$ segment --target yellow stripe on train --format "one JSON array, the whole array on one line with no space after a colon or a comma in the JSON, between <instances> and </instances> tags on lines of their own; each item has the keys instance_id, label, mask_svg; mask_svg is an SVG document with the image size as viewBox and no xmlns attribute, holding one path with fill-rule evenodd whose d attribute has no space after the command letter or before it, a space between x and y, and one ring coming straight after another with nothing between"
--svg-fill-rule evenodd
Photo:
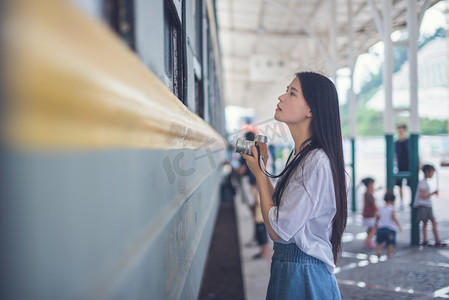
<instances>
[{"instance_id":1,"label":"yellow stripe on train","mask_svg":"<svg viewBox=\"0 0 449 300\"><path fill-rule=\"evenodd\" d=\"M202 119L188 110L176 97L140 60L115 34L99 21L89 18L66 2L57 0L39 1L11 1L8 14L2 25L4 34L2 42L6 59L6 79L8 96L12 100L8 105L6 136L10 144L21 147L32 148L90 148L121 147L174 149L181 148L225 148L225 140Z\"/></svg>"}]
</instances>

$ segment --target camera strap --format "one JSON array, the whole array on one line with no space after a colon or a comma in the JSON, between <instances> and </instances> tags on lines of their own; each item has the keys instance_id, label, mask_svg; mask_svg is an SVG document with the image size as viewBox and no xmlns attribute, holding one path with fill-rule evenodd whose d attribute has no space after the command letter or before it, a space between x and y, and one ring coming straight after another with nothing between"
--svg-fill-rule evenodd
<instances>
[{"instance_id":1,"label":"camera strap","mask_svg":"<svg viewBox=\"0 0 449 300\"><path fill-rule=\"evenodd\" d=\"M270 174L266 169L265 167L265 170L262 169L260 161L261 158L260 149L259 145L255 144L258 151L258 164L260 169L264 174L270 178L278 178L285 174L291 167L293 165L293 161L299 158L304 152L308 147L311 147L311 142L312 138L308 138L303 144L308 142L308 144L294 157L292 162L291 162L287 165L294 151L294 147L292 150L286 162L284 169L280 174L276 175Z\"/></svg>"}]
</instances>

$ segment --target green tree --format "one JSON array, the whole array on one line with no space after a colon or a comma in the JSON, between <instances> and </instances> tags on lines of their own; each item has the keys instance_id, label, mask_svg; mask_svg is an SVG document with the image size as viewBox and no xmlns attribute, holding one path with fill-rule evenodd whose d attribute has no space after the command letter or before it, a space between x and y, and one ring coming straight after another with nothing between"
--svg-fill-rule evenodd
<instances>
[{"instance_id":1,"label":"green tree","mask_svg":"<svg viewBox=\"0 0 449 300\"><path fill-rule=\"evenodd\" d=\"M382 70L383 66L381 65L377 73L371 73L369 79L362 84L360 91L356 96L357 108L357 127L358 135L363 136L383 135L383 114L382 112L364 108L366 104L380 88L382 84ZM448 134L448 121L435 119L421 118L420 121L421 134ZM399 71L404 62L408 60L408 50L406 46L400 45L393 47L393 72ZM432 35L426 36L421 36L418 42L418 48L420 49L429 42L437 38L444 38L446 35L446 30L440 26ZM347 109L347 105L341 105L342 117L342 132L344 136L348 136L349 132ZM408 124L407 118L398 117L396 122Z\"/></svg>"},{"instance_id":2,"label":"green tree","mask_svg":"<svg viewBox=\"0 0 449 300\"><path fill-rule=\"evenodd\" d=\"M420 135L425 135L448 134L448 120L433 119L425 118L421 118L420 121Z\"/></svg>"},{"instance_id":3,"label":"green tree","mask_svg":"<svg viewBox=\"0 0 449 300\"><path fill-rule=\"evenodd\" d=\"M380 111L375 111L377 110L362 108L362 107L357 110L357 134L360 136L378 136L383 135L383 113Z\"/></svg>"}]
</instances>

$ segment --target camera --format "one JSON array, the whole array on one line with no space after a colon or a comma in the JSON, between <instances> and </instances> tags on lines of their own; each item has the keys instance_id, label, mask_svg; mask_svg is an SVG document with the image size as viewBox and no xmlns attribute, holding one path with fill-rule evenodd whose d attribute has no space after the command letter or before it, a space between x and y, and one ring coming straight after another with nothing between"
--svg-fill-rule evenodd
<instances>
[{"instance_id":1,"label":"camera","mask_svg":"<svg viewBox=\"0 0 449 300\"><path fill-rule=\"evenodd\" d=\"M267 143L267 136L261 135L257 135L254 140L255 141L241 139L237 139L237 141L235 147L235 152L240 153L251 155L252 155L251 146L256 146L260 143Z\"/></svg>"}]
</instances>

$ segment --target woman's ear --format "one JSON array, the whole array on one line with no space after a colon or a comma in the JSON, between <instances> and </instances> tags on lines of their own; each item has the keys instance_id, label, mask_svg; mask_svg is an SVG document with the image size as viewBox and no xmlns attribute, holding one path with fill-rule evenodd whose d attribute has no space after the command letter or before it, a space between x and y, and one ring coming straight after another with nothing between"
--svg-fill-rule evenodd
<instances>
[{"instance_id":1,"label":"woman's ear","mask_svg":"<svg viewBox=\"0 0 449 300\"><path fill-rule=\"evenodd\" d=\"M310 118L313 117L312 112L310 109L306 115L306 116Z\"/></svg>"}]
</instances>

